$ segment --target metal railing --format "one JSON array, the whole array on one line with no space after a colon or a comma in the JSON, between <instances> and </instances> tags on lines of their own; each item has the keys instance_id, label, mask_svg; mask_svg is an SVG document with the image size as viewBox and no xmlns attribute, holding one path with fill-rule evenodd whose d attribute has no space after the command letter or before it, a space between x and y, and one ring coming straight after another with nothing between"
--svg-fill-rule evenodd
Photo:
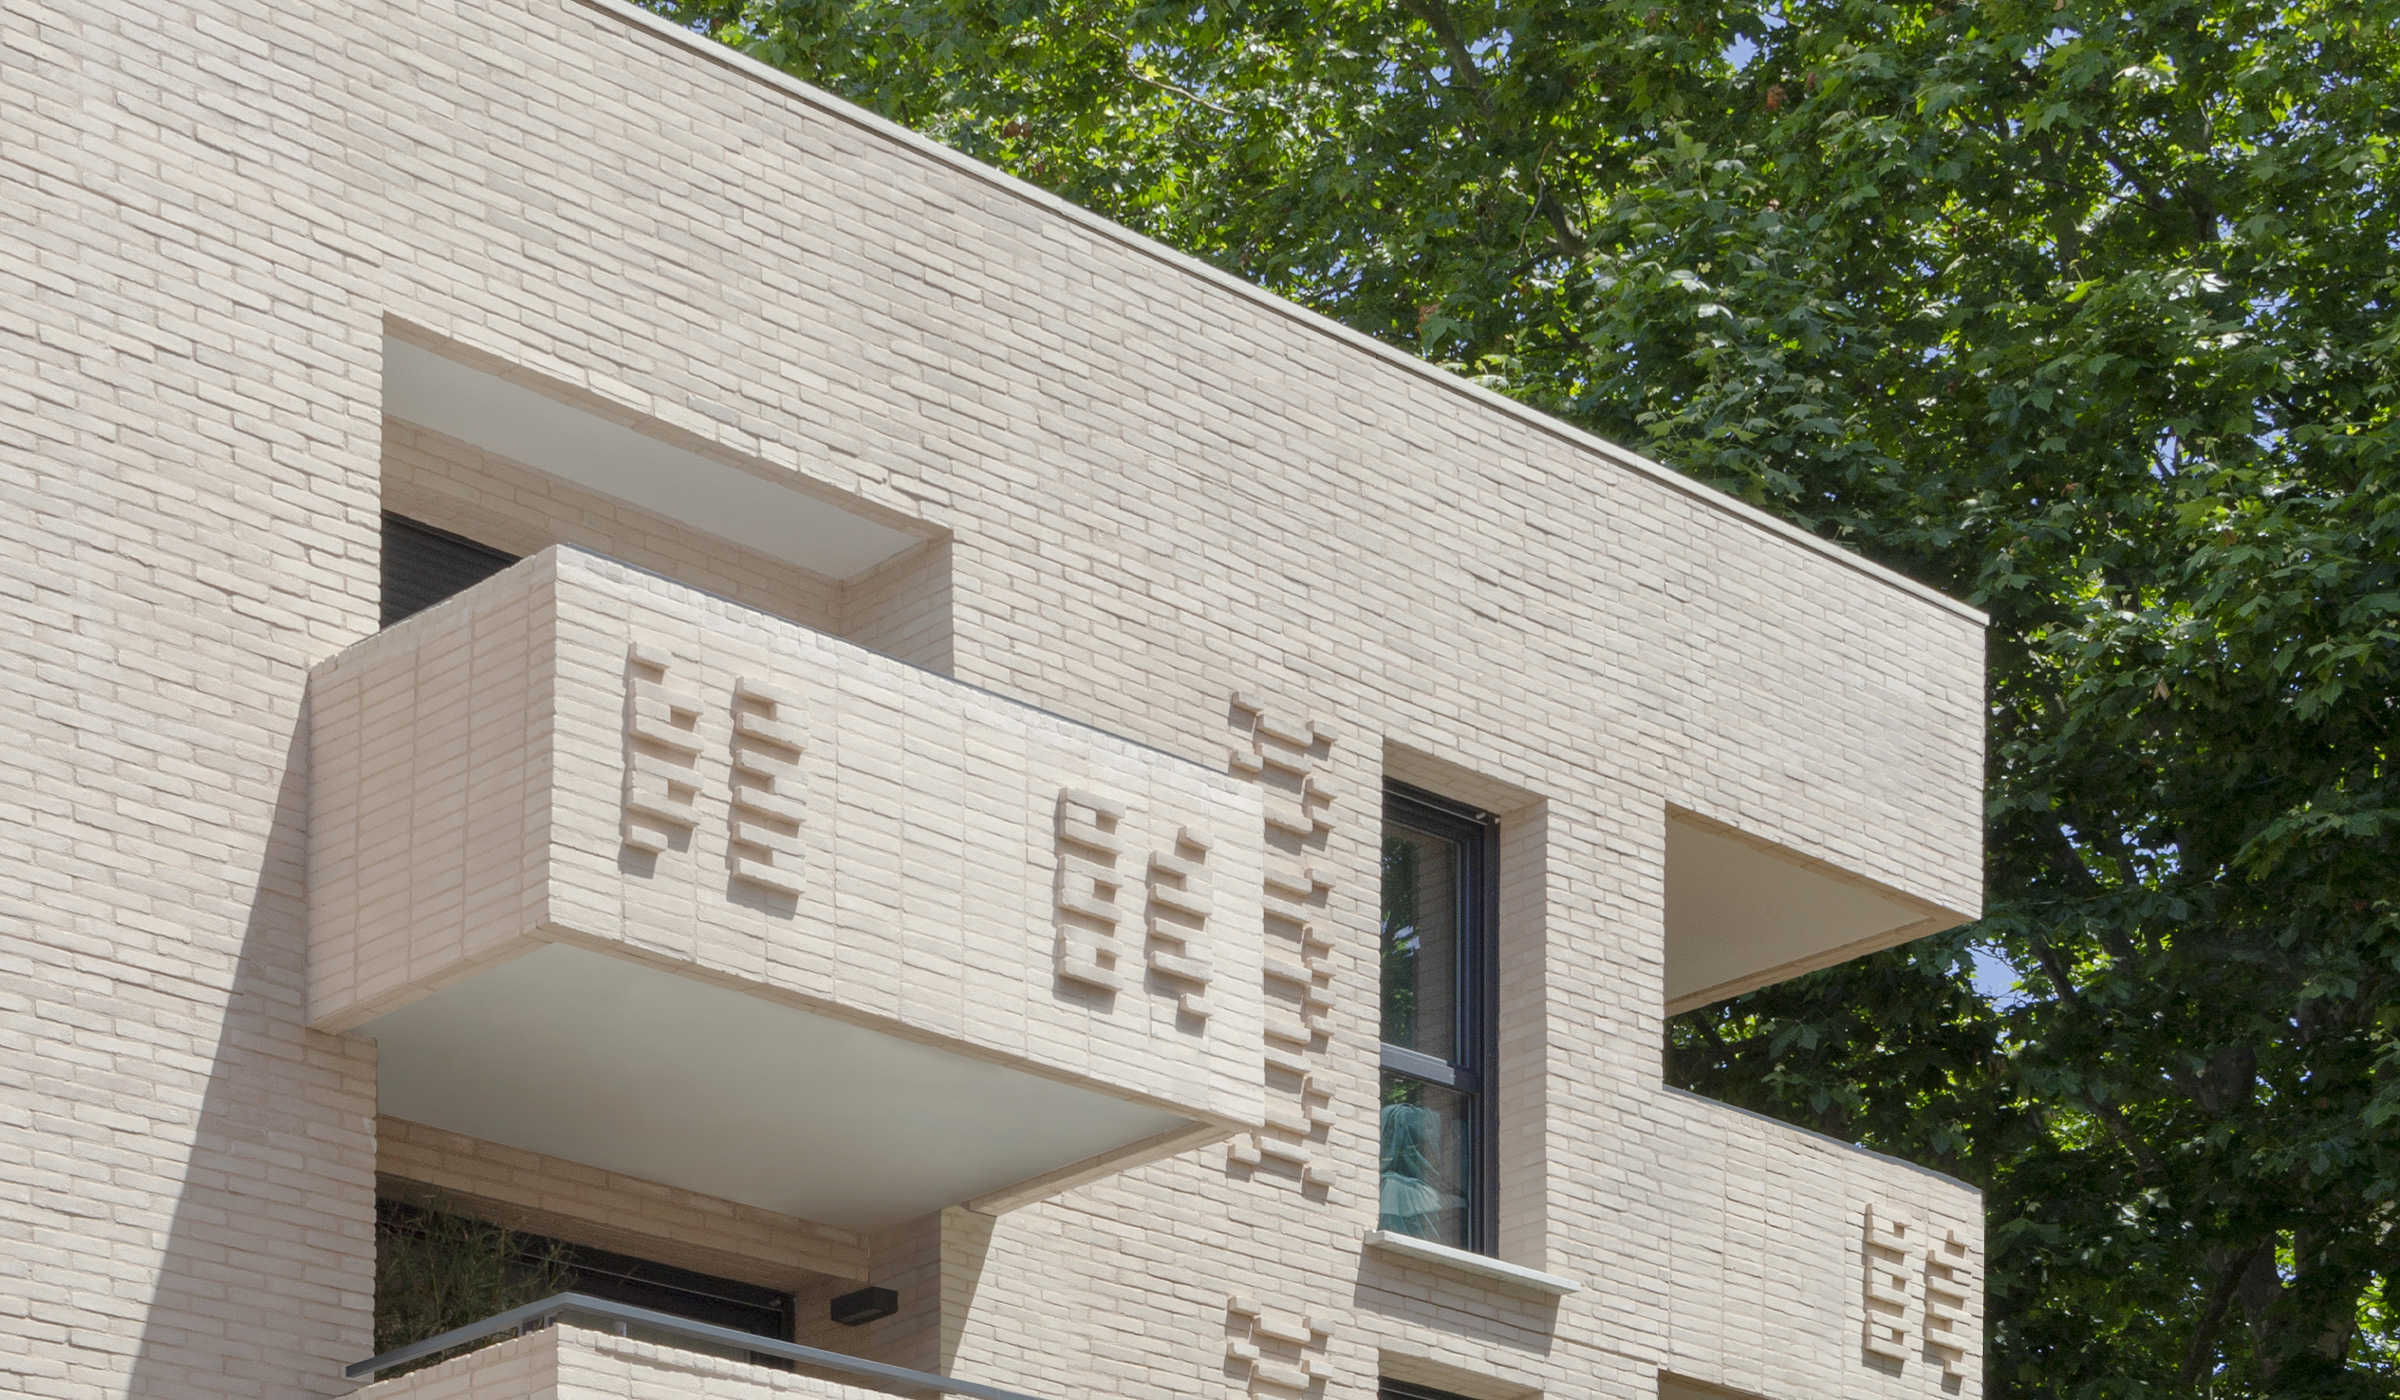
<instances>
[{"instance_id":1,"label":"metal railing","mask_svg":"<svg viewBox=\"0 0 2400 1400\"><path fill-rule=\"evenodd\" d=\"M595 1318L618 1324L619 1336L627 1324L656 1332L786 1360L808 1367L861 1377L907 1390L971 1396L979 1400L1037 1400L1031 1396L989 1385L885 1364L577 1293L561 1293L346 1366L344 1376L354 1380L369 1380L381 1371L503 1333L522 1334L555 1324L562 1313Z\"/></svg>"}]
</instances>

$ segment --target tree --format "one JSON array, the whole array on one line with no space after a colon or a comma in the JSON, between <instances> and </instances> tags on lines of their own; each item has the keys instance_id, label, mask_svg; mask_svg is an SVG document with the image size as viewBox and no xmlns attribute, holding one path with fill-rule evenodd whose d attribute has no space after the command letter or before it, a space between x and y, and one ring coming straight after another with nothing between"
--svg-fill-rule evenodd
<instances>
[{"instance_id":1,"label":"tree","mask_svg":"<svg viewBox=\"0 0 2400 1400\"><path fill-rule=\"evenodd\" d=\"M2394 206L2400 0L1790 0L1766 6L1698 0L1241 0L1225 5L1083 0L652 0L653 8L1274 290L1675 465L1990 610L1989 916L1977 927L1678 1018L1667 1055L1676 1082L1958 1173L1990 1193L1991 1390L2022 1396L2391 1394L2400 1362L2394 1192L2400 1188L2400 803L2393 772L2400 645L2399 223ZM1975 989L1977 961L2016 985L1996 998Z\"/></svg>"},{"instance_id":2,"label":"tree","mask_svg":"<svg viewBox=\"0 0 2400 1400\"><path fill-rule=\"evenodd\" d=\"M376 1234L375 1349L379 1355L460 1328L470 1327L494 1315L571 1290L575 1276L562 1245L444 1210L447 1202L437 1198L429 1207L385 1199L377 1202ZM497 1333L377 1373L386 1380L504 1339Z\"/></svg>"}]
</instances>

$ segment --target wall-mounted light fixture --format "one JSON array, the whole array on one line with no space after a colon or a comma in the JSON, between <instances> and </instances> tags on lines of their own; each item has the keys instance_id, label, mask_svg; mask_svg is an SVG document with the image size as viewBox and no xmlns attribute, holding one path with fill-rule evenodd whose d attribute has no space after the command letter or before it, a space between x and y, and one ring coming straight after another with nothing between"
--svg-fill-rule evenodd
<instances>
[{"instance_id":1,"label":"wall-mounted light fixture","mask_svg":"<svg viewBox=\"0 0 2400 1400\"><path fill-rule=\"evenodd\" d=\"M899 1302L896 1290L871 1286L832 1298L830 1305L830 1317L833 1322L847 1326L858 1326L891 1316L897 1312Z\"/></svg>"}]
</instances>

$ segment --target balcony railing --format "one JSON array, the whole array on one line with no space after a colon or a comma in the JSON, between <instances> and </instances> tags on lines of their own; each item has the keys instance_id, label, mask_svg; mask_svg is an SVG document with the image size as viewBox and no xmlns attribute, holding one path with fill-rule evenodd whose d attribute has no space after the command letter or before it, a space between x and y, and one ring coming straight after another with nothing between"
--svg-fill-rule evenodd
<instances>
[{"instance_id":1,"label":"balcony railing","mask_svg":"<svg viewBox=\"0 0 2400 1400\"><path fill-rule=\"evenodd\" d=\"M698 1344L714 1352L728 1347L792 1362L800 1366L857 1377L875 1385L909 1392L965 1395L980 1400L1038 1400L1031 1396L987 1384L904 1368L692 1320L571 1291L557 1294L346 1366L344 1374L347 1379L372 1381L379 1373L481 1341L538 1330L558 1323L562 1318L587 1319L621 1335L636 1326L652 1341L662 1336Z\"/></svg>"}]
</instances>

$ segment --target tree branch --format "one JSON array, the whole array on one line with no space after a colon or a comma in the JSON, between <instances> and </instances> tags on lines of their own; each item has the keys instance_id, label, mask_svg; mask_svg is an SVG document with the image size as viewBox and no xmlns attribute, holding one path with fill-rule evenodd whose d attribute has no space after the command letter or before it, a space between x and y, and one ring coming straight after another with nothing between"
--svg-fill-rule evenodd
<instances>
[{"instance_id":1,"label":"tree branch","mask_svg":"<svg viewBox=\"0 0 2400 1400\"><path fill-rule=\"evenodd\" d=\"M1130 43L1120 37L1119 42L1124 51L1123 55L1125 71L1137 81L1196 104L1229 118L1238 118L1239 114L1214 102L1180 85L1144 73L1132 56Z\"/></svg>"},{"instance_id":2,"label":"tree branch","mask_svg":"<svg viewBox=\"0 0 2400 1400\"><path fill-rule=\"evenodd\" d=\"M2234 1258L2220 1269L2201 1317L2188 1344L2179 1373L2179 1381L2187 1387L2194 1382L2214 1351L2215 1337L2231 1307L2237 1288L2253 1259L2265 1246L2261 1244Z\"/></svg>"},{"instance_id":3,"label":"tree branch","mask_svg":"<svg viewBox=\"0 0 2400 1400\"><path fill-rule=\"evenodd\" d=\"M2114 1105L2087 1090L2077 1096L2135 1162L2137 1174L2145 1184L2157 1174L2160 1164L2156 1156L2124 1120L2122 1114ZM2086 1007L2081 991L2074 985L2059 954L2047 941L2037 936L2029 938L2029 943L2062 1000L2080 1010Z\"/></svg>"},{"instance_id":4,"label":"tree branch","mask_svg":"<svg viewBox=\"0 0 2400 1400\"><path fill-rule=\"evenodd\" d=\"M1475 98L1478 105L1489 113L1488 96L1472 54L1456 31L1443 0L1403 0L1404 9L1425 23L1443 49L1450 62L1452 74L1458 85Z\"/></svg>"},{"instance_id":5,"label":"tree branch","mask_svg":"<svg viewBox=\"0 0 2400 1400\"><path fill-rule=\"evenodd\" d=\"M2057 952L2047 940L2037 936L2029 936L2028 941L2037 959L2062 1000L2079 1008L2083 1005L2082 991L2074 984Z\"/></svg>"},{"instance_id":6,"label":"tree branch","mask_svg":"<svg viewBox=\"0 0 2400 1400\"><path fill-rule=\"evenodd\" d=\"M2138 1178L2146 1185L2157 1175L2160 1164L2154 1152L2136 1135L2115 1106L2087 1091L2080 1096L2118 1143L2134 1159Z\"/></svg>"}]
</instances>

